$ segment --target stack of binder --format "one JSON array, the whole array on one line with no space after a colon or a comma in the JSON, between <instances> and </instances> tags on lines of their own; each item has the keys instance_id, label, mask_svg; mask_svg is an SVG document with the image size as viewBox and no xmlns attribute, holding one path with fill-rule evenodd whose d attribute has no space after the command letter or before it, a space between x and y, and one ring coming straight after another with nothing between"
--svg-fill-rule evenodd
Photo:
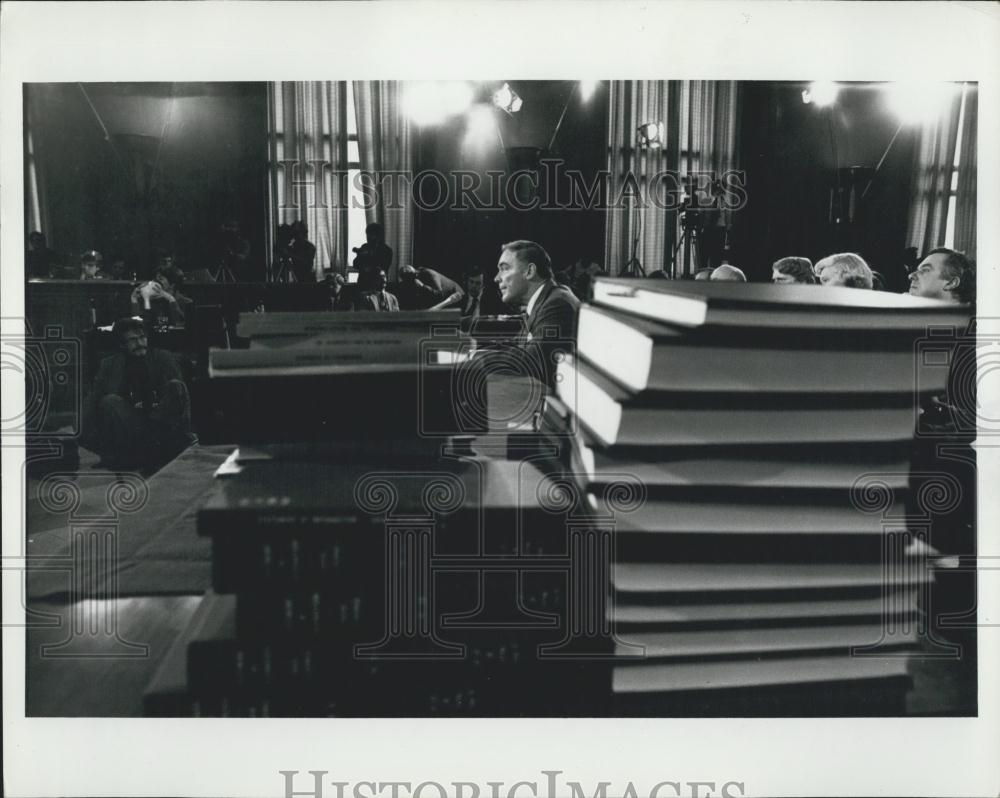
<instances>
[{"instance_id":1,"label":"stack of binder","mask_svg":"<svg viewBox=\"0 0 1000 798\"><path fill-rule=\"evenodd\" d=\"M967 309L941 302L846 288L652 281L599 278L592 303L580 310L577 354L558 365L557 396L548 398L542 428L564 442L566 464L614 528L613 599L609 611L619 657L612 673L616 712L623 714L891 714L901 712L909 684L907 655L921 642L917 597L929 577L915 553L917 531L907 516L910 456L920 396L944 391L951 343L967 321ZM623 484L642 499L623 510L612 499Z\"/></svg>"}]
</instances>

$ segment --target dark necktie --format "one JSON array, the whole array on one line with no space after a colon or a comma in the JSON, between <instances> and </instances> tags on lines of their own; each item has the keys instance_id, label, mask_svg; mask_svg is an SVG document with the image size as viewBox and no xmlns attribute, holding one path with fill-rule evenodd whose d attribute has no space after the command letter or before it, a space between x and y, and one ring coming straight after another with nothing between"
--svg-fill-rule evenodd
<instances>
[{"instance_id":1,"label":"dark necktie","mask_svg":"<svg viewBox=\"0 0 1000 798\"><path fill-rule=\"evenodd\" d=\"M379 309L382 311L388 311L388 304L386 296L384 291L379 293L378 298Z\"/></svg>"}]
</instances>

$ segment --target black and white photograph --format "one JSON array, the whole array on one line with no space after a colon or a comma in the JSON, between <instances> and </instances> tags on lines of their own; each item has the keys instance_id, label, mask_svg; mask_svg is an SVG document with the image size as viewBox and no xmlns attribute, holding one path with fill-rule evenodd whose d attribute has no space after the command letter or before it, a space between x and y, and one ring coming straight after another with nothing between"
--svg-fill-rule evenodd
<instances>
[{"instance_id":1,"label":"black and white photograph","mask_svg":"<svg viewBox=\"0 0 1000 798\"><path fill-rule=\"evenodd\" d=\"M551 796L992 795L998 790L996 679L996 392L999 10L989 3L375 3L5 3L2 154L5 784L11 795Z\"/></svg>"}]
</instances>

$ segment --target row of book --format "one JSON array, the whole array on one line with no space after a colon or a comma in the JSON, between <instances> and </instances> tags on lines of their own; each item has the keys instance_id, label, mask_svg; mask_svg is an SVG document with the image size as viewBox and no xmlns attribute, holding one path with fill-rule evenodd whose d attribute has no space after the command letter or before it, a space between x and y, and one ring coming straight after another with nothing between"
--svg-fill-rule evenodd
<instances>
[{"instance_id":1,"label":"row of book","mask_svg":"<svg viewBox=\"0 0 1000 798\"><path fill-rule=\"evenodd\" d=\"M562 446L564 468L613 522L617 538L609 615L618 654L612 678L615 711L621 714L690 715L900 715L909 685L908 656L918 647L924 623L917 600L929 581L908 523L910 458L920 396L944 391L951 345L967 322L967 308L934 301L850 289L597 279L592 303L580 310L577 353L558 365L557 396L548 398L540 430ZM627 506L612 501L624 489L639 498Z\"/></svg>"},{"instance_id":2,"label":"row of book","mask_svg":"<svg viewBox=\"0 0 1000 798\"><path fill-rule=\"evenodd\" d=\"M612 640L596 641L603 656L597 663L565 656L567 596L571 587L567 509L545 485L546 476L536 464L474 453L466 437L435 432L419 414L430 380L446 413L454 411L454 364L469 342L451 323L453 313L415 314L262 314L241 319L239 332L248 349L212 353L212 378L236 396L245 391L245 421L238 426L240 444L198 516L198 532L212 541L212 589L158 671L145 699L149 715L368 716L606 714ZM276 400L307 387L328 411L349 395L352 408L339 426L303 432L283 421L278 445L273 424L263 433L253 427L274 410L259 389L264 384Z\"/></svg>"}]
</instances>

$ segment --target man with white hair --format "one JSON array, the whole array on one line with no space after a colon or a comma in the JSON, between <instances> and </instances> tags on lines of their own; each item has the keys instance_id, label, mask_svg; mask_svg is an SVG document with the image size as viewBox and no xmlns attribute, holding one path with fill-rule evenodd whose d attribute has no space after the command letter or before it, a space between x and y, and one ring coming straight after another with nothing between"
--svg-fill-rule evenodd
<instances>
[{"instance_id":1,"label":"man with white hair","mask_svg":"<svg viewBox=\"0 0 1000 798\"><path fill-rule=\"evenodd\" d=\"M873 272L864 259L854 253L837 253L820 260L815 267L816 274L821 284L825 286L839 286L872 289L873 285Z\"/></svg>"},{"instance_id":2,"label":"man with white hair","mask_svg":"<svg viewBox=\"0 0 1000 798\"><path fill-rule=\"evenodd\" d=\"M709 281L724 281L747 282L746 276L742 270L729 264L722 264L712 271L709 277Z\"/></svg>"}]
</instances>

